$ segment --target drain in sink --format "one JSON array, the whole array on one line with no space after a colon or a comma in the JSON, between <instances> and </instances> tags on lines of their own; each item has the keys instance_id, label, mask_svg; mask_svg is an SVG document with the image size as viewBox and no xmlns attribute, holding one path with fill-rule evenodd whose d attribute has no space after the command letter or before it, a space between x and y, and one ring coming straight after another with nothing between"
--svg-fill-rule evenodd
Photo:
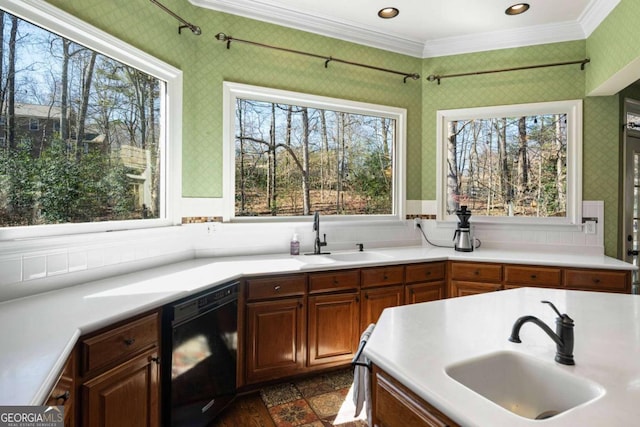
<instances>
[{"instance_id":1,"label":"drain in sink","mask_svg":"<svg viewBox=\"0 0 640 427\"><path fill-rule=\"evenodd\" d=\"M559 411L551 410L549 410L541 413L535 417L535 420L542 420L551 418L556 415L560 413Z\"/></svg>"}]
</instances>

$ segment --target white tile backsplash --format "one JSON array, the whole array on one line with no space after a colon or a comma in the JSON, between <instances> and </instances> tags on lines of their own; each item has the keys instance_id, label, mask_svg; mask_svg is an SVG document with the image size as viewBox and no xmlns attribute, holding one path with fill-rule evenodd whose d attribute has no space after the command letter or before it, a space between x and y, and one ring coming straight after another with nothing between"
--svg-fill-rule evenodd
<instances>
[{"instance_id":1,"label":"white tile backsplash","mask_svg":"<svg viewBox=\"0 0 640 427\"><path fill-rule=\"evenodd\" d=\"M94 278L134 269L138 266L150 267L170 259L182 259L193 257L245 255L269 253L288 253L291 236L296 232L299 236L301 253L313 251L314 232L310 221L264 224L238 223L193 224L153 230L140 230L92 236L80 236L25 243L24 250L4 251L0 260L0 301L27 295L49 289L46 284L51 281L53 289L80 283L88 277ZM506 226L480 224L474 225L475 236L481 240L484 247L521 248L595 254L604 254L604 203L600 201L584 201L583 206L583 217L597 217L596 234L585 234L580 226L559 227ZM365 248L426 245L419 230L415 229L412 221L373 221L365 224L357 222L326 220L321 220L321 234L327 233L328 246L323 250L334 251L355 249L356 243L363 243ZM455 223L438 223L432 220L422 220L423 229L433 243L451 247ZM33 286L16 286L23 282L29 282Z\"/></svg>"}]
</instances>

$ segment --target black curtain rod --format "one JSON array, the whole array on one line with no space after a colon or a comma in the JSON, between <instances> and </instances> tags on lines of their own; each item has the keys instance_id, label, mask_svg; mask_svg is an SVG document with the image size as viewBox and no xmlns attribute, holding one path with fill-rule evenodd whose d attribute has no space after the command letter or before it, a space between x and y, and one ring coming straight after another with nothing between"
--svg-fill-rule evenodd
<instances>
[{"instance_id":1,"label":"black curtain rod","mask_svg":"<svg viewBox=\"0 0 640 427\"><path fill-rule=\"evenodd\" d=\"M329 62L336 62L361 67L378 71L400 75L404 76L403 82L406 83L407 79L410 78L416 80L420 79L420 75L416 73L408 73L359 63L340 59L329 56L329 57L322 55L306 52L280 47L242 39L235 38L219 32L215 37L221 41L226 42L227 46L227 49L230 49L231 42L234 41L285 52L297 54L320 59L323 59L325 68L328 68Z\"/></svg>"},{"instance_id":2,"label":"black curtain rod","mask_svg":"<svg viewBox=\"0 0 640 427\"><path fill-rule=\"evenodd\" d=\"M439 86L441 79L448 78L495 73L514 71L532 69L550 67L579 64L581 65L581 70L584 70L586 64L590 62L589 58L581 60L553 63L517 67L482 71L443 75L431 75L427 77L427 80L432 82L436 80Z\"/></svg>"}]
</instances>

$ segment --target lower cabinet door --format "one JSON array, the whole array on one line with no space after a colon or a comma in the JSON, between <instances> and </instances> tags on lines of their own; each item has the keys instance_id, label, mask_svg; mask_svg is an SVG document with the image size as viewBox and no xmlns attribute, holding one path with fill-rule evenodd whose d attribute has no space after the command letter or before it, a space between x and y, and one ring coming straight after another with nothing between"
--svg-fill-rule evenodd
<instances>
[{"instance_id":1,"label":"lower cabinet door","mask_svg":"<svg viewBox=\"0 0 640 427\"><path fill-rule=\"evenodd\" d=\"M385 308L399 306L403 304L403 285L397 285L395 286L387 286L378 288L366 289L361 290L361 306L360 327L363 332L369 324L376 323Z\"/></svg>"},{"instance_id":2,"label":"lower cabinet door","mask_svg":"<svg viewBox=\"0 0 640 427\"><path fill-rule=\"evenodd\" d=\"M304 358L305 341L306 337L305 328L305 306L306 302L304 298L286 298L276 300L251 303L246 304L246 383L253 383L286 377L303 371L305 367Z\"/></svg>"},{"instance_id":3,"label":"lower cabinet door","mask_svg":"<svg viewBox=\"0 0 640 427\"><path fill-rule=\"evenodd\" d=\"M410 304L433 301L444 299L446 286L444 281L436 281L438 282L418 283L410 284L406 285L405 294L405 304Z\"/></svg>"},{"instance_id":4,"label":"lower cabinet door","mask_svg":"<svg viewBox=\"0 0 640 427\"><path fill-rule=\"evenodd\" d=\"M83 426L90 427L159 427L159 378L158 351L153 349L82 384L82 410Z\"/></svg>"},{"instance_id":5,"label":"lower cabinet door","mask_svg":"<svg viewBox=\"0 0 640 427\"><path fill-rule=\"evenodd\" d=\"M307 365L312 366L327 366L341 364L351 361L357 350L359 339L359 300L357 291L343 294L321 295L310 296L308 300L309 311L308 316L308 350Z\"/></svg>"}]
</instances>

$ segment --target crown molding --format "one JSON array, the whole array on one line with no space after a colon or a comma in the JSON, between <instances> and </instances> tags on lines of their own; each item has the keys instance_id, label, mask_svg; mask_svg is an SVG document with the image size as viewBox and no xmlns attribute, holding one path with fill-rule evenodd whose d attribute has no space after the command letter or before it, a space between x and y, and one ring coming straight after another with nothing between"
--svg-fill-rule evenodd
<instances>
[{"instance_id":1,"label":"crown molding","mask_svg":"<svg viewBox=\"0 0 640 427\"><path fill-rule=\"evenodd\" d=\"M422 58L428 58L478 52L511 48L584 39L585 37L582 27L576 22L565 22L556 24L541 25L510 30L482 33L464 36L444 38L425 42Z\"/></svg>"},{"instance_id":2,"label":"crown molding","mask_svg":"<svg viewBox=\"0 0 640 427\"><path fill-rule=\"evenodd\" d=\"M420 58L424 43L418 40L413 40L390 34L370 30L347 21L342 21L324 16L312 15L274 5L264 1L232 0L188 0L193 5L271 23L359 44Z\"/></svg>"},{"instance_id":3,"label":"crown molding","mask_svg":"<svg viewBox=\"0 0 640 427\"><path fill-rule=\"evenodd\" d=\"M576 22L567 22L501 31L429 40L417 40L391 34L374 31L351 22L320 15L313 15L277 5L268 0L188 0L192 5L266 22L376 48L420 58L426 58L535 45L584 39L590 35L614 8L619 4L621 0L592 0Z\"/></svg>"},{"instance_id":4,"label":"crown molding","mask_svg":"<svg viewBox=\"0 0 640 427\"><path fill-rule=\"evenodd\" d=\"M615 7L619 4L621 0L592 0L578 20L582 26L586 38L590 36L595 30L604 20Z\"/></svg>"}]
</instances>

